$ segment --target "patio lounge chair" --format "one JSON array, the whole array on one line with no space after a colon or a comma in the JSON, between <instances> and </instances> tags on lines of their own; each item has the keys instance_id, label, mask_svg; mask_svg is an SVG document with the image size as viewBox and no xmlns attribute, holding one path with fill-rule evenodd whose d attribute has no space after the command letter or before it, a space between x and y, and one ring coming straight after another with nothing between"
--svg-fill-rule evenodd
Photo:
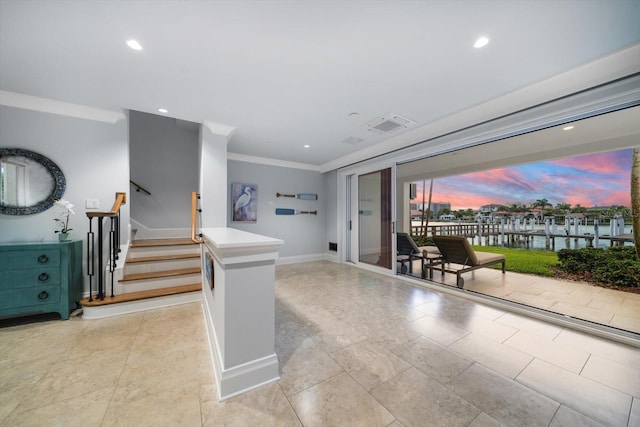
<instances>
[{"instance_id":1,"label":"patio lounge chair","mask_svg":"<svg viewBox=\"0 0 640 427\"><path fill-rule=\"evenodd\" d=\"M424 253L425 251L430 254L438 254L438 249L434 246L428 246L418 247L412 238L408 233L398 232L397 235L397 261L401 263L401 274L407 274L407 262L409 272L411 275L413 261L419 259L421 260L421 265L422 277L425 277L424 263L425 259L430 260L431 256Z\"/></svg>"},{"instance_id":2,"label":"patio lounge chair","mask_svg":"<svg viewBox=\"0 0 640 427\"><path fill-rule=\"evenodd\" d=\"M474 251L468 241L464 236L443 236L441 235L432 237L442 256L441 265L442 275L446 272L455 273L457 276L457 287L461 289L464 287L464 280L461 276L463 273L490 266L498 263L502 263L502 273L505 274L505 255L476 251ZM461 265L461 268L454 269L450 268L445 268L445 264L451 263Z\"/></svg>"}]
</instances>

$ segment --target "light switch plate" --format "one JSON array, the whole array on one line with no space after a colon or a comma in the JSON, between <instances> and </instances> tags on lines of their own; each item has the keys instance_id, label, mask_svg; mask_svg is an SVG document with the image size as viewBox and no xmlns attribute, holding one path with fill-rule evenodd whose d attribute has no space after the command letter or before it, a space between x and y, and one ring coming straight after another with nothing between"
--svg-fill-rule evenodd
<instances>
[{"instance_id":1,"label":"light switch plate","mask_svg":"<svg viewBox=\"0 0 640 427\"><path fill-rule=\"evenodd\" d=\"M99 207L99 199L86 199L86 208L89 209L98 209Z\"/></svg>"}]
</instances>

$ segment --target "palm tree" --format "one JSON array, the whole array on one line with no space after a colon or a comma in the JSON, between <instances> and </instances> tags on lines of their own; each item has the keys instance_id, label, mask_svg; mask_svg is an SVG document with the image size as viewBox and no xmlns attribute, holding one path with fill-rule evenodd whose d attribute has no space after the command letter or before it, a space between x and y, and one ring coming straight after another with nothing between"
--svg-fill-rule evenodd
<instances>
[{"instance_id":1,"label":"palm tree","mask_svg":"<svg viewBox=\"0 0 640 427\"><path fill-rule=\"evenodd\" d=\"M576 213L582 213L586 212L586 208L581 206L580 204L576 204L571 210L571 212Z\"/></svg>"},{"instance_id":2,"label":"palm tree","mask_svg":"<svg viewBox=\"0 0 640 427\"><path fill-rule=\"evenodd\" d=\"M430 184L429 197L427 210L426 223L423 229L422 239L423 243L426 239L427 235L427 228L429 223L431 212L432 195L433 185L433 179L431 179ZM424 190L423 192L423 202L424 200Z\"/></svg>"},{"instance_id":3,"label":"palm tree","mask_svg":"<svg viewBox=\"0 0 640 427\"><path fill-rule=\"evenodd\" d=\"M427 181L423 180L422 185L422 207L421 212L422 210L421 218L420 231L424 230L425 210L425 204L424 206L425 198L426 182Z\"/></svg>"},{"instance_id":4,"label":"palm tree","mask_svg":"<svg viewBox=\"0 0 640 427\"><path fill-rule=\"evenodd\" d=\"M632 225L635 248L637 258L640 259L640 149L634 148L632 152L631 179L630 187L631 191L631 197Z\"/></svg>"},{"instance_id":5,"label":"palm tree","mask_svg":"<svg viewBox=\"0 0 640 427\"><path fill-rule=\"evenodd\" d=\"M538 199L534 202L533 206L534 208L540 206L543 211L547 205L551 206L549 202L546 198L542 198L544 199Z\"/></svg>"}]
</instances>

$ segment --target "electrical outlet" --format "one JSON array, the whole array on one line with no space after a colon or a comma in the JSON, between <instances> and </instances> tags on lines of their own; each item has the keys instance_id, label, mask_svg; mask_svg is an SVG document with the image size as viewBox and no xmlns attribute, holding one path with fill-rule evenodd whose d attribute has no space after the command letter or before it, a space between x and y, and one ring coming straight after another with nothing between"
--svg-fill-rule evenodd
<instances>
[{"instance_id":1,"label":"electrical outlet","mask_svg":"<svg viewBox=\"0 0 640 427\"><path fill-rule=\"evenodd\" d=\"M86 208L89 209L98 209L99 207L99 199L86 199Z\"/></svg>"}]
</instances>

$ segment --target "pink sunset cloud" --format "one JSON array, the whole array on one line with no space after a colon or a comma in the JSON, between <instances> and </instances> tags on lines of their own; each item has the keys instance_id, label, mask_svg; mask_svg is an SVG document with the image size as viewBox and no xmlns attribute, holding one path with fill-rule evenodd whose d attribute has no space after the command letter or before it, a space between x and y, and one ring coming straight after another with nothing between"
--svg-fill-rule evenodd
<instances>
[{"instance_id":1,"label":"pink sunset cloud","mask_svg":"<svg viewBox=\"0 0 640 427\"><path fill-rule=\"evenodd\" d=\"M630 206L630 176L631 150L622 150L613 152L597 154L477 172L434 180L433 202L450 202L453 210L470 208L475 209L488 204L499 204L508 205L514 203L530 204L539 199L546 199L553 205L560 203L567 203L573 206L579 204L584 207L619 205ZM414 202L420 203L422 199L422 182L418 182L418 197ZM426 197L428 201L429 181L426 181Z\"/></svg>"},{"instance_id":2,"label":"pink sunset cloud","mask_svg":"<svg viewBox=\"0 0 640 427\"><path fill-rule=\"evenodd\" d=\"M615 152L609 152L563 159L554 160L547 162L549 163L578 171L583 171L591 173L611 175L616 175L630 170L630 159L625 159L620 155L620 151ZM628 176L628 172L625 174Z\"/></svg>"},{"instance_id":3,"label":"pink sunset cloud","mask_svg":"<svg viewBox=\"0 0 640 427\"><path fill-rule=\"evenodd\" d=\"M496 185L501 186L508 185L518 187L527 190L532 191L534 190L528 181L527 177L519 171L512 169L501 168L487 171L477 172L462 175L463 178L472 182L482 182L486 185Z\"/></svg>"}]
</instances>

